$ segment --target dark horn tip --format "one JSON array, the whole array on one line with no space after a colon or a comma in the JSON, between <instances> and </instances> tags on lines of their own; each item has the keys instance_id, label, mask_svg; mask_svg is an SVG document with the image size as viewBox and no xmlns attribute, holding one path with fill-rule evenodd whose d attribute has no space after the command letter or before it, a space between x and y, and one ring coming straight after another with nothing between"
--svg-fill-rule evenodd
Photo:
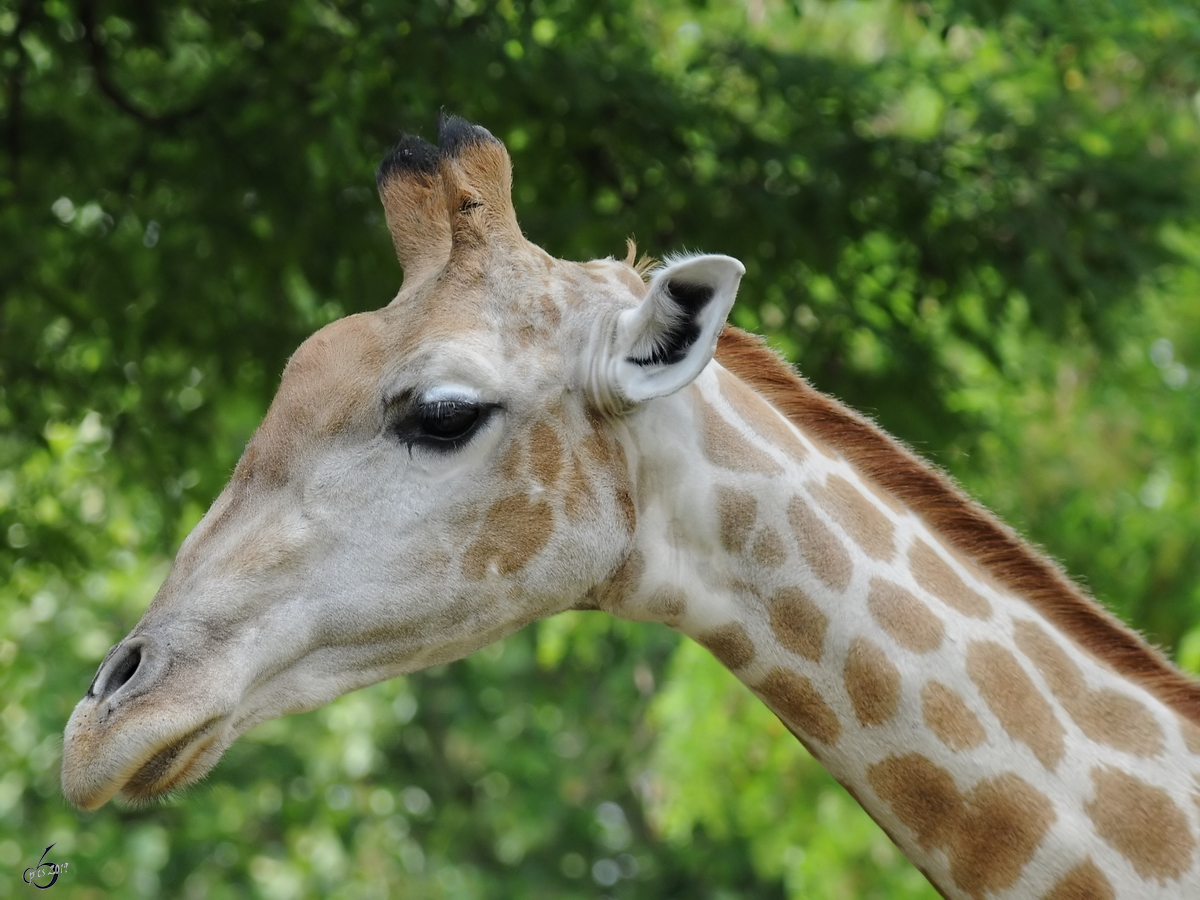
<instances>
[{"instance_id":1,"label":"dark horn tip","mask_svg":"<svg viewBox=\"0 0 1200 900\"><path fill-rule=\"evenodd\" d=\"M377 184L381 186L394 175L415 174L431 175L438 171L438 148L418 136L405 134L395 146L386 153L379 165L376 174Z\"/></svg>"},{"instance_id":2,"label":"dark horn tip","mask_svg":"<svg viewBox=\"0 0 1200 900\"><path fill-rule=\"evenodd\" d=\"M499 140L483 127L472 123L461 117L443 112L439 124L438 143L442 153L449 157L454 157L467 147L483 143L502 144Z\"/></svg>"}]
</instances>

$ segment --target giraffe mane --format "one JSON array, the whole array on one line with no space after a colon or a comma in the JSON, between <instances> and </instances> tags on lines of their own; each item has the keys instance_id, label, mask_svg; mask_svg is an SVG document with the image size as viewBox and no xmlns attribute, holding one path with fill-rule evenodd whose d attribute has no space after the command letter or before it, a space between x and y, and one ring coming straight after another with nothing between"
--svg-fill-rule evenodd
<instances>
[{"instance_id":1,"label":"giraffe mane","mask_svg":"<svg viewBox=\"0 0 1200 900\"><path fill-rule=\"evenodd\" d=\"M1025 599L1059 630L1118 673L1139 684L1180 715L1200 726L1200 682L1189 678L1146 641L1100 605L1068 577L1064 570L969 496L945 472L920 457L868 419L814 388L759 337L727 325L720 336L716 356L719 363L747 384L807 434L848 458L863 474L927 521L951 546L982 567L999 584Z\"/></svg>"},{"instance_id":2,"label":"giraffe mane","mask_svg":"<svg viewBox=\"0 0 1200 900\"><path fill-rule=\"evenodd\" d=\"M623 262L635 271L644 281L649 273L659 265L658 260L644 253L639 257L635 239L629 236L626 241L627 249L627 254Z\"/></svg>"}]
</instances>

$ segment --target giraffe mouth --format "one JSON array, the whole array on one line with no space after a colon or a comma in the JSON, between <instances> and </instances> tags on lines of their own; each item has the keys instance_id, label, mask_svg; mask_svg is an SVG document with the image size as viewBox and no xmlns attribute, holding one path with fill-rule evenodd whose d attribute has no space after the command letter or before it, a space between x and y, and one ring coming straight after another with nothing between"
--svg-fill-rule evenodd
<instances>
[{"instance_id":1,"label":"giraffe mouth","mask_svg":"<svg viewBox=\"0 0 1200 900\"><path fill-rule=\"evenodd\" d=\"M181 788L197 780L210 769L222 752L217 725L223 717L213 718L158 750L143 763L118 791L122 799L137 804L146 803L176 789Z\"/></svg>"}]
</instances>

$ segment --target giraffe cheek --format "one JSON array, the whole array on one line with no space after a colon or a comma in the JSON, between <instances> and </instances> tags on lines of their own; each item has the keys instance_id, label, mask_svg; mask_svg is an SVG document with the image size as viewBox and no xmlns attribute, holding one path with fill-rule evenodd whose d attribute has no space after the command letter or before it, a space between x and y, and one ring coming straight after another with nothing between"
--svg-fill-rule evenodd
<instances>
[{"instance_id":1,"label":"giraffe cheek","mask_svg":"<svg viewBox=\"0 0 1200 900\"><path fill-rule=\"evenodd\" d=\"M544 497L531 498L527 493L508 495L496 501L487 512L479 535L469 544L463 557L462 574L468 581L481 581L490 571L505 577L522 570L546 545L552 535L554 515L550 504Z\"/></svg>"}]
</instances>

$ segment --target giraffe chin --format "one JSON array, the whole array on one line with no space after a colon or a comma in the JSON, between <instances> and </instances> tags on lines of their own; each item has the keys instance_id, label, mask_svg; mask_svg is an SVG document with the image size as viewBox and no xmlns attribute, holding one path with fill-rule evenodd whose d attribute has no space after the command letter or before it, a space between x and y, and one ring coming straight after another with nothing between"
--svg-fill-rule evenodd
<instances>
[{"instance_id":1,"label":"giraffe chin","mask_svg":"<svg viewBox=\"0 0 1200 900\"><path fill-rule=\"evenodd\" d=\"M213 720L154 753L117 792L120 799L133 805L147 804L175 790L181 789L197 781L215 765L225 748L215 727L217 720Z\"/></svg>"},{"instance_id":2,"label":"giraffe chin","mask_svg":"<svg viewBox=\"0 0 1200 900\"><path fill-rule=\"evenodd\" d=\"M64 759L63 788L68 800L78 808L89 811L96 810L115 797L132 806L145 805L199 780L213 767L223 754L230 741L224 739L220 725L225 717L214 717L183 735L153 745L108 777L93 770L80 777L76 759Z\"/></svg>"}]
</instances>

